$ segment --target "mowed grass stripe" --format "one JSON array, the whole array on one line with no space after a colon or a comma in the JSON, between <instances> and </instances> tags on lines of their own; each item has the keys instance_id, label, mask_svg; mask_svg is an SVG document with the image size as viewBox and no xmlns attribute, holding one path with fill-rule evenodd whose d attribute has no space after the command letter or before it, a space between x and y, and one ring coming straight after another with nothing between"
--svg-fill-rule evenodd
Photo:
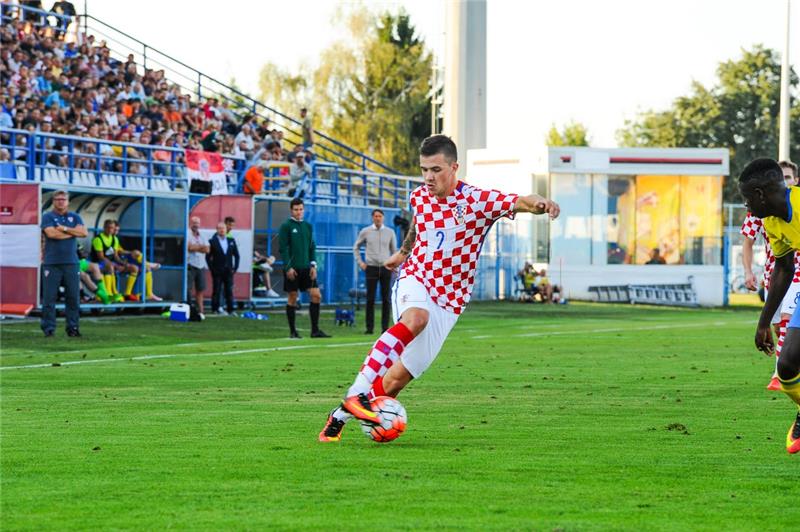
<instances>
[{"instance_id":1,"label":"mowed grass stripe","mask_svg":"<svg viewBox=\"0 0 800 532\"><path fill-rule=\"evenodd\" d=\"M373 345L371 341L344 343L315 342L315 345L307 345L265 346L248 349L204 352L192 352L165 354L151 354L129 357L71 360L47 363L20 365L0 366L0 370L29 369L86 364L108 363L183 357L204 356L228 356L261 352L285 351L322 348L326 349L344 347L366 346ZM582 327L582 334L597 334L648 331L715 326L713 327L750 323L742 321L731 323L718 320L710 323L691 323L667 325L648 325L640 327L619 327L600 329L586 329ZM510 338L542 337L564 335L574 335L575 331L549 331L512 334L471 336L471 339L490 339L499 337ZM208 348L210 346L199 343L175 344L174 348L184 348L201 346ZM250 342L258 342L257 339Z\"/></svg>"}]
</instances>

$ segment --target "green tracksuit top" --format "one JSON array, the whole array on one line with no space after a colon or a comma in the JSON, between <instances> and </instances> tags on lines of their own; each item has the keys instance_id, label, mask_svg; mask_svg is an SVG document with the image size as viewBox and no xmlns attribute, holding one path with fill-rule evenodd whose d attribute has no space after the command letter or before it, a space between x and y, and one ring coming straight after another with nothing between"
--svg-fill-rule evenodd
<instances>
[{"instance_id":1,"label":"green tracksuit top","mask_svg":"<svg viewBox=\"0 0 800 532\"><path fill-rule=\"evenodd\" d=\"M315 251L315 245L312 234L312 226L308 222L302 221L300 222L290 217L281 226L279 232L279 244L281 257L284 263L283 268L285 272L292 268L296 270L309 268L312 265L316 266Z\"/></svg>"}]
</instances>

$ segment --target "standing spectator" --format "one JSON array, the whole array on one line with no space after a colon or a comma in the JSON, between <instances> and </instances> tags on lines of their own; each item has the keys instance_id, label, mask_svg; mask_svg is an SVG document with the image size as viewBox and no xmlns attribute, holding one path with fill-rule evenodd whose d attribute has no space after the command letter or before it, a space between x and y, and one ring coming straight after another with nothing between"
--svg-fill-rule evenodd
<instances>
[{"instance_id":1,"label":"standing spectator","mask_svg":"<svg viewBox=\"0 0 800 532\"><path fill-rule=\"evenodd\" d=\"M223 221L216 226L216 233L209 241L209 252L206 256L206 260L211 272L213 285L212 300L212 308L220 314L227 315L233 313L233 277L239 266L240 258L235 239L226 233L226 225ZM227 311L220 306L220 293L224 289Z\"/></svg>"},{"instance_id":2,"label":"standing spectator","mask_svg":"<svg viewBox=\"0 0 800 532\"><path fill-rule=\"evenodd\" d=\"M187 286L190 293L193 291L199 314L202 320L204 317L203 312L204 308L204 292L206 289L206 271L207 267L206 256L210 251L210 247L209 243L202 240L199 230L200 226L200 221L199 217L191 217L189 226L190 232L187 239L188 260L187 261L188 268L187 273Z\"/></svg>"},{"instance_id":3,"label":"standing spectator","mask_svg":"<svg viewBox=\"0 0 800 532\"><path fill-rule=\"evenodd\" d=\"M63 283L65 288L66 334L71 337L79 337L79 298L80 288L79 263L76 238L85 238L88 233L79 214L69 211L69 197L67 191L59 190L53 194L53 209L42 216L41 226L44 234L43 287L43 303L41 325L45 337L53 336L56 326L55 304L59 286Z\"/></svg>"},{"instance_id":4,"label":"standing spectator","mask_svg":"<svg viewBox=\"0 0 800 532\"><path fill-rule=\"evenodd\" d=\"M379 209L373 209L372 214L373 225L363 228L360 232L352 249L359 267L366 273L367 297L365 322L366 326L365 334L373 334L375 298L378 282L380 282L382 307L381 315L382 321L381 325L383 333L389 328L391 308L390 303L390 294L392 271L383 265L397 250L396 236L394 231L384 225L384 213ZM363 244L365 248L365 258L361 259L360 248Z\"/></svg>"},{"instance_id":5,"label":"standing spectator","mask_svg":"<svg viewBox=\"0 0 800 532\"><path fill-rule=\"evenodd\" d=\"M303 220L304 210L303 199L295 198L290 201L290 209L291 217L282 224L279 231L279 246L284 268L284 288L288 294L286 311L290 332L290 338L300 338L295 325L295 316L298 297L298 291L308 291L310 298L309 312L311 323L311 338L326 338L330 336L319 329L319 322L321 295L317 282L317 271L315 257L315 245L312 235L312 225Z\"/></svg>"},{"instance_id":6,"label":"standing spectator","mask_svg":"<svg viewBox=\"0 0 800 532\"><path fill-rule=\"evenodd\" d=\"M55 35L57 39L61 39L64 35L68 27L72 21L72 17L76 17L76 11L74 6L71 2L58 0L54 3L50 11L62 17L55 17Z\"/></svg>"},{"instance_id":7,"label":"standing spectator","mask_svg":"<svg viewBox=\"0 0 800 532\"><path fill-rule=\"evenodd\" d=\"M243 192L246 194L261 194L263 190L264 176L264 171L268 166L268 162L260 160L246 170L243 183Z\"/></svg>"},{"instance_id":8,"label":"standing spectator","mask_svg":"<svg viewBox=\"0 0 800 532\"><path fill-rule=\"evenodd\" d=\"M311 120L307 112L307 108L302 108L300 111L300 116L302 120L302 127L303 147L308 148L314 144L313 135L313 129Z\"/></svg>"}]
</instances>

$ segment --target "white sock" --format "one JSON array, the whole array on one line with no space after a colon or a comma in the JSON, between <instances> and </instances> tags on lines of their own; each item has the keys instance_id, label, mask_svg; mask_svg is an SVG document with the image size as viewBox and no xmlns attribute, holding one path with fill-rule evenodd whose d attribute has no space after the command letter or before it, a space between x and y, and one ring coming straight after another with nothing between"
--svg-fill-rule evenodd
<instances>
[{"instance_id":1,"label":"white sock","mask_svg":"<svg viewBox=\"0 0 800 532\"><path fill-rule=\"evenodd\" d=\"M343 422L346 422L353 416L340 407L337 407L337 409L333 411L331 415L336 419Z\"/></svg>"}]
</instances>

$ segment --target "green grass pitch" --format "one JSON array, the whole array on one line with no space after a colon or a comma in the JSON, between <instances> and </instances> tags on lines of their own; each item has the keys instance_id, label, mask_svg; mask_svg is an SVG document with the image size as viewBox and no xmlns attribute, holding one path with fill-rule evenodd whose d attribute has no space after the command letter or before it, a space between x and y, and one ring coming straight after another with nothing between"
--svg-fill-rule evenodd
<instances>
[{"instance_id":1,"label":"green grass pitch","mask_svg":"<svg viewBox=\"0 0 800 532\"><path fill-rule=\"evenodd\" d=\"M795 529L800 518L796 490L800 461L784 452L784 437L795 411L785 395L764 390L774 362L755 351L752 340L758 309L684 310L578 304L556 307L510 303L478 303L464 313L431 370L399 396L409 413L409 429L391 444L373 444L355 425L347 426L341 443L321 444L315 440L329 410L349 386L374 337L362 335L362 328L334 328L330 312L322 316L332 340L287 340L283 312L273 312L269 322L224 317L184 325L153 317L82 320L82 339L65 338L61 319L56 338L44 340L35 322L2 323L1 420L2 530L182 529L203 530L367 529L700 530Z\"/></svg>"}]
</instances>

